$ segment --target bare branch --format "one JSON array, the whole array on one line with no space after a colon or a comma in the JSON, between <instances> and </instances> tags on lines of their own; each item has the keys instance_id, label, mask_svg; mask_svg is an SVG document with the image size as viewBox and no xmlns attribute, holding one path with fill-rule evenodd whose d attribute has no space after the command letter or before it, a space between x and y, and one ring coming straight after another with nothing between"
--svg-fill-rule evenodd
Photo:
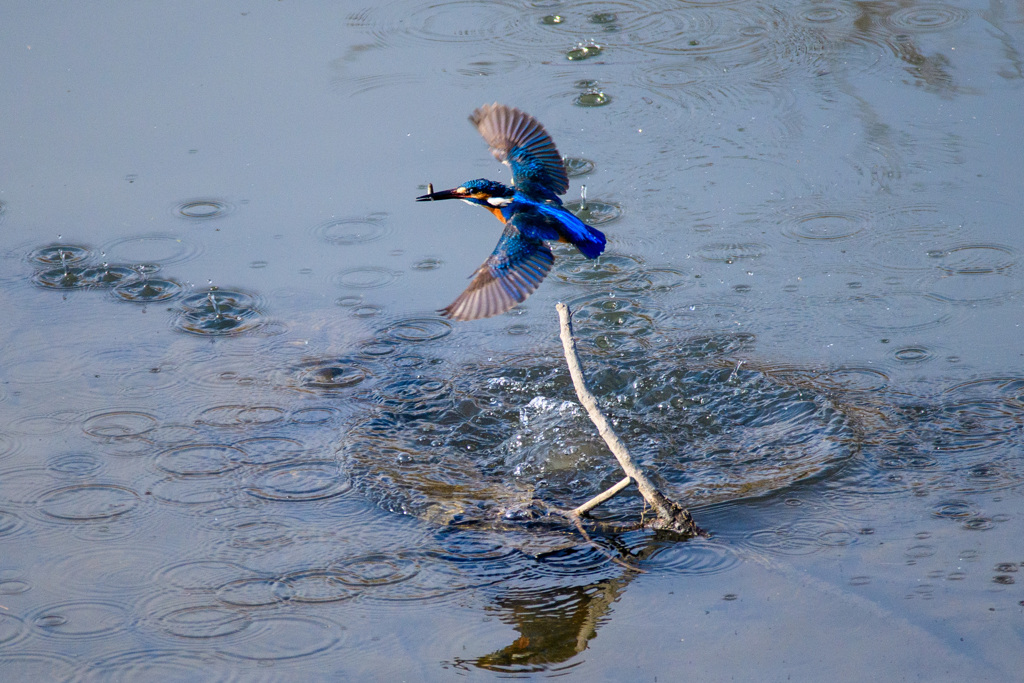
<instances>
[{"instance_id":1,"label":"bare branch","mask_svg":"<svg viewBox=\"0 0 1024 683\"><path fill-rule=\"evenodd\" d=\"M571 513L580 516L584 515L591 509L613 497L632 483L632 479L627 476L611 487L571 511Z\"/></svg>"},{"instance_id":2,"label":"bare branch","mask_svg":"<svg viewBox=\"0 0 1024 683\"><path fill-rule=\"evenodd\" d=\"M619 438L597 405L597 401L586 385L573 338L569 307L563 303L558 303L556 307L560 322L560 335L567 363L578 398L628 478L635 481L641 494L657 515L657 519L649 525L653 528L671 530L688 536L699 535L703 533L693 520L688 511L665 497L647 478L645 474L636 464L625 445ZM594 505L610 498L613 493Z\"/></svg>"}]
</instances>

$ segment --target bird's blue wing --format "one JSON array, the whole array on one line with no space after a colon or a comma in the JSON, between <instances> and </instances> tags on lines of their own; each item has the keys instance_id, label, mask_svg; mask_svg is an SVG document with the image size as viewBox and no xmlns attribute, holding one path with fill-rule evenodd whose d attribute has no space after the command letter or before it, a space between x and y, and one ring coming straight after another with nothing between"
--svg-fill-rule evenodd
<instances>
[{"instance_id":1,"label":"bird's blue wing","mask_svg":"<svg viewBox=\"0 0 1024 683\"><path fill-rule=\"evenodd\" d=\"M476 271L468 288L451 304L439 312L446 317L463 321L490 317L505 312L526 299L539 285L553 266L554 258L550 249L542 240L525 236L510 222L506 227L494 251Z\"/></svg>"},{"instance_id":2,"label":"bird's blue wing","mask_svg":"<svg viewBox=\"0 0 1024 683\"><path fill-rule=\"evenodd\" d=\"M562 159L550 136L538 121L521 110L495 103L481 106L469 118L488 144L494 156L511 167L514 185L522 191L557 195L564 194L568 189L568 179Z\"/></svg>"}]
</instances>

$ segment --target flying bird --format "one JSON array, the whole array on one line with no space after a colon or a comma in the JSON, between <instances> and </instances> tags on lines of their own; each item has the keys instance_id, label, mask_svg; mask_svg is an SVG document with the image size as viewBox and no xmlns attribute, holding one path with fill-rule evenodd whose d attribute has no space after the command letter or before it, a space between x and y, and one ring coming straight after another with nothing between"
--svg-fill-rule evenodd
<instances>
[{"instance_id":1,"label":"flying bird","mask_svg":"<svg viewBox=\"0 0 1024 683\"><path fill-rule=\"evenodd\" d=\"M427 194L417 197L417 201L459 199L486 208L504 224L504 230L493 252L471 276L471 284L451 304L439 311L444 317L464 321L486 318L508 311L533 293L552 268L555 258L546 241L553 240L571 243L587 258L596 258L604 251L606 239L603 233L584 223L564 207L559 196L568 191L568 180L563 161L550 136L535 118L517 108L495 103L477 108L469 118L490 147L492 154L512 169L512 187L486 179L472 180L452 189L433 193L431 184Z\"/></svg>"}]
</instances>

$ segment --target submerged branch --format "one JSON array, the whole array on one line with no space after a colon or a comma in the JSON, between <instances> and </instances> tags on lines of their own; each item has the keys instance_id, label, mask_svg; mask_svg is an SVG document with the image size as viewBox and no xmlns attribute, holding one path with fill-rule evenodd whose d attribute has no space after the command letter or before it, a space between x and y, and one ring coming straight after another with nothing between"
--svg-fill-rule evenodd
<instances>
[{"instance_id":1,"label":"submerged branch","mask_svg":"<svg viewBox=\"0 0 1024 683\"><path fill-rule=\"evenodd\" d=\"M563 303L558 303L556 307L560 322L560 335L569 370L578 398L628 478L577 509L584 508L583 512L610 498L627 485L630 479L636 483L640 493L657 514L657 519L647 525L652 528L672 531L688 536L700 535L704 533L696 524L687 510L667 498L647 479L646 475L635 463L625 445L619 438L597 405L597 400L587 388L573 338L569 307Z\"/></svg>"},{"instance_id":2,"label":"submerged branch","mask_svg":"<svg viewBox=\"0 0 1024 683\"><path fill-rule=\"evenodd\" d=\"M627 476L605 491L599 494L571 511L573 515L581 516L585 514L591 509L610 499L632 483L632 479Z\"/></svg>"}]
</instances>

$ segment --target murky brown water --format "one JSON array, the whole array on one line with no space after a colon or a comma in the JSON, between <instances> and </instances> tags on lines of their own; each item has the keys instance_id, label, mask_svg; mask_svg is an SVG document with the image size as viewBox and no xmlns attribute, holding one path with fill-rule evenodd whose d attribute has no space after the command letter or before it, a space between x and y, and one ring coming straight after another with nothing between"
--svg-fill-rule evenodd
<instances>
[{"instance_id":1,"label":"murky brown water","mask_svg":"<svg viewBox=\"0 0 1024 683\"><path fill-rule=\"evenodd\" d=\"M1024 481L1019 122L1022 8L1005 4L762 2L459 2L332 6L21 7L0 24L5 93L0 157L0 678L7 680L424 680L563 675L591 680L1015 680L1024 665L1021 527ZM475 208L413 203L429 181L447 188L472 177L509 178L465 119L476 106L496 99L532 112L553 133L573 181L566 203L610 238L597 261L557 247L555 271L523 306L492 320L453 324L437 316L493 247L499 227ZM620 477L575 399L558 344L555 301L570 302L591 386L637 458L714 536L683 543L642 531L593 534L600 551L543 511L581 501ZM626 494L599 511L602 520L623 524L645 513L640 499Z\"/></svg>"}]
</instances>

